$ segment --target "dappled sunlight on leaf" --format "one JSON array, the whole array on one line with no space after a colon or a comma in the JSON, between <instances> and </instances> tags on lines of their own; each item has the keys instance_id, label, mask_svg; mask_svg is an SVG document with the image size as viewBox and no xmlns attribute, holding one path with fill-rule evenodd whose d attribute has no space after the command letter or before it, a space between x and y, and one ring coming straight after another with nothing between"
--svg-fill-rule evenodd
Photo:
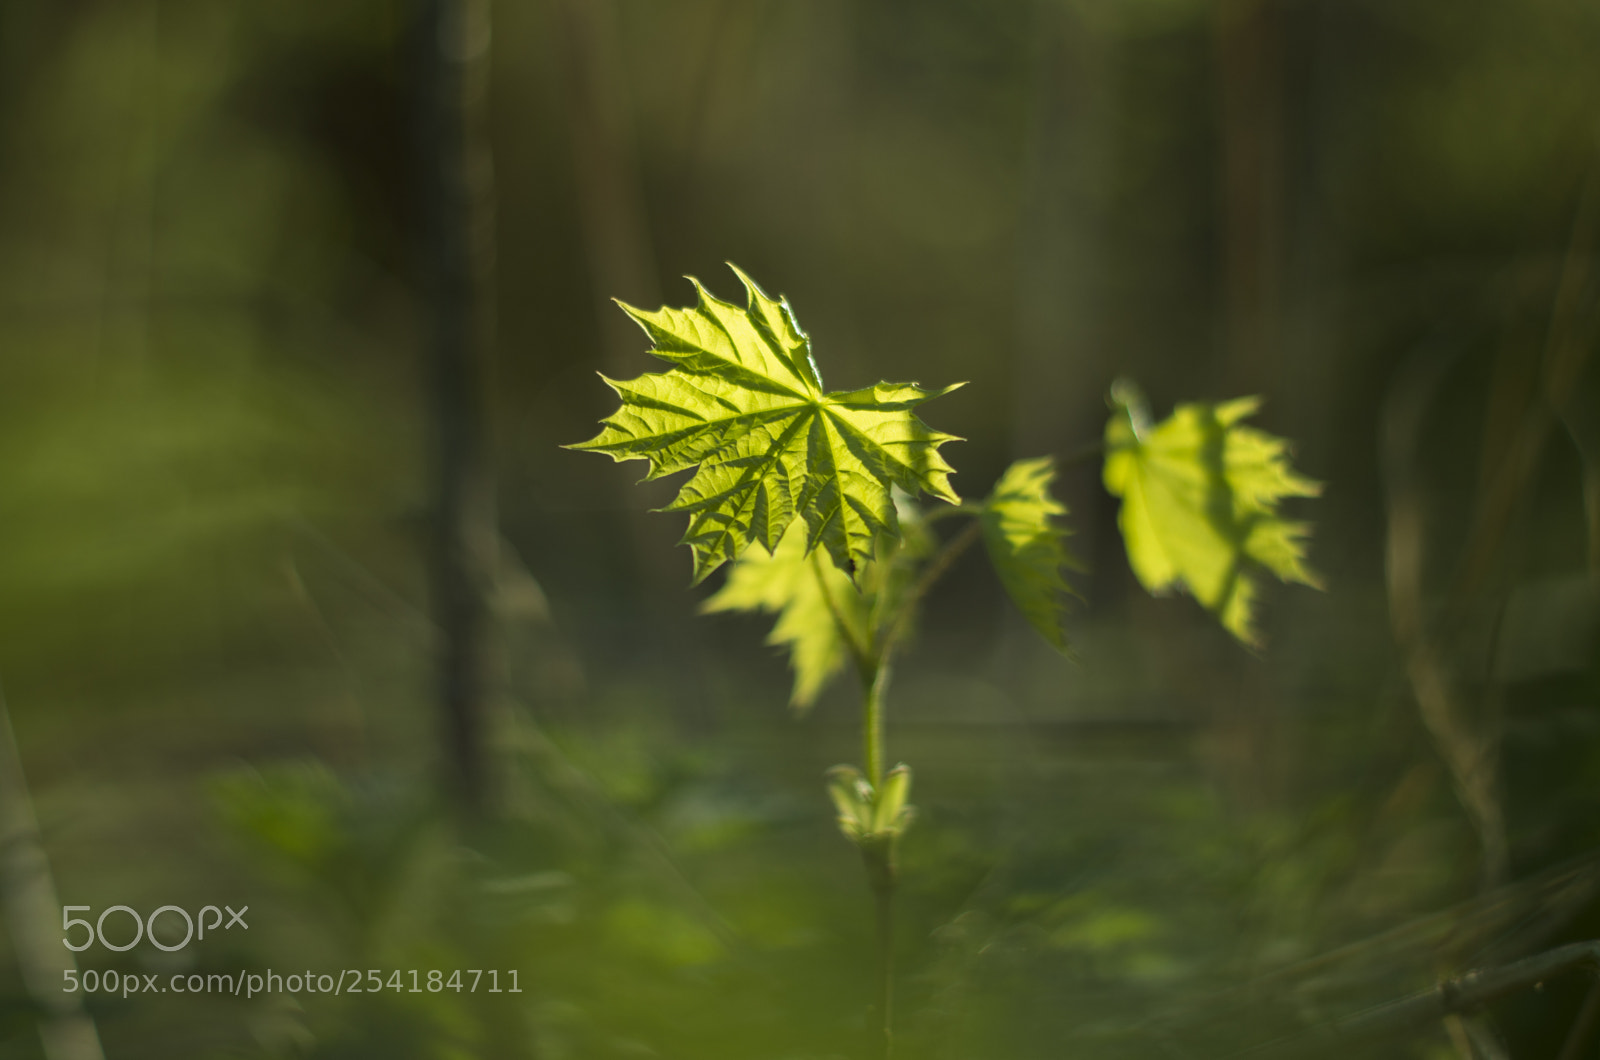
<instances>
[{"instance_id":1,"label":"dappled sunlight on leaf","mask_svg":"<svg viewBox=\"0 0 1600 1060\"><path fill-rule=\"evenodd\" d=\"M1283 580L1320 588L1320 579L1303 563L1309 524L1282 520L1277 511L1283 497L1317 497L1322 486L1290 468L1288 442L1240 423L1259 408L1260 398L1248 397L1214 405L1196 403L1179 405L1168 419L1152 425L1142 396L1132 384L1122 380L1112 389L1113 415L1106 428L1105 486L1123 501L1119 519L1131 567L1145 588L1155 594L1179 588L1189 592L1239 640L1254 647L1261 643L1253 620L1259 570L1264 570Z\"/></svg>"},{"instance_id":2,"label":"dappled sunlight on leaf","mask_svg":"<svg viewBox=\"0 0 1600 1060\"><path fill-rule=\"evenodd\" d=\"M649 460L649 479L696 468L666 510L688 512L691 521L682 541L693 549L695 582L757 543L772 552L797 516L804 523L806 552L822 545L836 567L857 577L872 558L879 535L898 535L892 487L958 502L947 481L952 470L937 448L956 437L932 430L912 412L919 404L955 389L925 390L915 384L882 383L855 391L824 393L807 335L800 330L786 301L775 301L735 268L749 295L745 310L716 298L694 281L700 300L694 309L625 310L652 338L654 355L674 364L674 370L622 382L606 379L624 403L594 439L569 448L602 452L618 460Z\"/></svg>"}]
</instances>

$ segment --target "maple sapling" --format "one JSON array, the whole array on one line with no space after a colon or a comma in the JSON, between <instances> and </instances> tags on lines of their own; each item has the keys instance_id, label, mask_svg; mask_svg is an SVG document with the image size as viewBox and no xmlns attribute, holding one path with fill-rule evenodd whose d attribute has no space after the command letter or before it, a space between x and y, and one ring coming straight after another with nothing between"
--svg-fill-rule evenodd
<instances>
[{"instance_id":1,"label":"maple sapling","mask_svg":"<svg viewBox=\"0 0 1600 1060\"><path fill-rule=\"evenodd\" d=\"M928 428L915 410L962 384L929 391L914 383L886 383L851 391L825 391L810 343L786 299L773 299L731 265L746 289L745 307L719 300L691 277L699 297L695 307L646 311L621 305L653 341L650 353L673 367L625 382L605 379L623 401L594 439L570 447L648 463L647 480L693 470L665 510L686 513L695 584L732 562L726 581L701 610L768 611L778 615L768 642L786 648L795 675L790 704L804 712L832 677L850 666L862 689L862 761L829 769L825 781L842 832L860 851L878 910L879 1010L886 1056L892 1042L892 917L897 845L913 818L910 766L884 767L885 702L895 658L927 593L966 549L981 540L1000 582L1023 616L1058 651L1068 650L1062 622L1070 590L1062 572L1073 566L1060 520L1067 510L1049 494L1056 470L1049 457L1020 460L1008 467L986 499L967 503L953 491L940 446L957 438ZM1257 406L1257 399L1180 406L1168 420L1152 425L1142 397L1130 382L1115 384L1103 450L1105 486L1122 501L1119 523L1136 576L1151 592L1186 589L1246 645L1259 643L1252 620L1258 570L1310 585L1318 584L1303 561L1306 526L1277 518L1282 497L1316 495L1319 486L1288 468L1286 442L1240 424ZM952 518L967 522L942 543L934 527ZM923 509L923 493L942 503Z\"/></svg>"}]
</instances>

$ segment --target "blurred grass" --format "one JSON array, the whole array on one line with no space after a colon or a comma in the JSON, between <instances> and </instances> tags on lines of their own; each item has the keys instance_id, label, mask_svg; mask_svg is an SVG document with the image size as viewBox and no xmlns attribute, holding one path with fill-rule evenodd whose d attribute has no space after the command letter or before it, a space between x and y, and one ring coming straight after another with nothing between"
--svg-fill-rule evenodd
<instances>
[{"instance_id":1,"label":"blurred grass","mask_svg":"<svg viewBox=\"0 0 1600 1060\"><path fill-rule=\"evenodd\" d=\"M1078 547L1092 560L1070 665L1037 642L974 562L942 584L890 701L889 759L916 763L919 820L906 839L899 953L902 1057L1216 1056L1403 993L1474 961L1600 932L1592 891L1599 691L1584 447L1600 403L1589 367L1455 646L1465 692L1500 716L1512 873L1505 892L1479 894L1477 841L1411 700L1388 625L1378 422L1404 364L1435 348L1449 361L1415 461L1428 524L1425 587L1435 608L1536 367L1581 181L1594 159L1596 11L1577 0L1479 6L1361 2L1243 5L1239 24L1198 3L615 0L614 77L650 245L641 253L670 302L687 295L670 277L738 260L791 296L844 388L883 378L972 379L937 425L963 435L956 489L976 497L1007 461L1099 438L1107 384L1122 371L1148 381L1155 405L1265 391L1264 426L1298 442L1297 465L1327 483L1312 550L1331 592L1268 594L1266 651L1246 655L1187 600L1147 600L1128 575L1096 468L1062 476ZM500 308L493 395L502 534L530 574L497 597L497 820L464 830L435 802L436 737L423 542L429 469L406 7L386 0L221 7L182 0L0 6L0 667L62 902L94 905L249 904L251 929L175 954L86 952L83 968L158 971L517 968L524 994L89 998L110 1060L181 1057L858 1057L870 1055L870 914L855 854L834 830L820 776L855 753L855 700L839 687L803 722L785 713L787 677L755 621L697 616L672 517L623 518L647 493L556 445L588 436L610 397L591 372L612 362L648 369L642 346L604 347L610 289L598 289L572 145L583 110L555 1L496 7L491 96ZM1255 310L1278 335L1264 359L1240 353L1227 306L1238 219L1225 211L1230 86L1258 102L1268 279ZM1568 983L1493 1010L1515 1056L1553 1055L1581 999ZM0 961L0 1057L39 1057L34 1010L11 960ZM1229 26L1256 32L1264 80L1223 60ZM1432 1029L1370 1055L1451 1056L1444 1031ZM1593 279L1580 284L1579 341L1593 347Z\"/></svg>"}]
</instances>

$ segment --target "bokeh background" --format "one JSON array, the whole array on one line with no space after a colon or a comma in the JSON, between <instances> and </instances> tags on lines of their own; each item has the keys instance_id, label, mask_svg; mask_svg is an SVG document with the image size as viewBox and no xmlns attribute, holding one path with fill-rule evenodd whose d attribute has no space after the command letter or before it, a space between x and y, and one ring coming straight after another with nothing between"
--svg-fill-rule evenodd
<instances>
[{"instance_id":1,"label":"bokeh background","mask_svg":"<svg viewBox=\"0 0 1600 1060\"><path fill-rule=\"evenodd\" d=\"M1056 453L1081 571L1066 661L1015 616L978 556L968 556L934 594L890 700L889 755L918 769L897 933L899 1054L906 1058L1297 1056L1307 1031L1451 975L1600 934L1600 378L1590 356L1600 335L1600 8L1583 0L467 0L222 3L187 0L9 0L0 7L0 675L18 755L3 771L7 924L0 945L0 1056L44 1058L40 1029L92 1020L105 1058L826 1058L874 1056L871 910L857 857L833 826L820 776L855 755L856 691L842 681L803 719L786 709L788 674L759 617L695 613L716 582L693 590L667 483L559 445L587 439L615 400L598 378L651 370L645 339L610 302L687 304L690 273L731 299L730 260L794 303L831 388L898 380L970 385L929 407L964 495L981 496L1011 459ZM1149 599L1132 579L1094 460L1067 460L1100 437L1115 377L1138 379L1156 407L1262 393L1261 426L1295 440L1297 466L1327 488L1291 513L1315 523L1311 558L1329 588L1269 591L1262 652L1243 649L1189 598ZM250 905L249 926L183 950L79 953L85 971L517 969L522 993L220 996L53 996L60 906ZM1432 1022L1360 1046L1373 1057L1600 1056L1600 1036L1575 1035L1591 979L1572 973L1466 1018Z\"/></svg>"}]
</instances>

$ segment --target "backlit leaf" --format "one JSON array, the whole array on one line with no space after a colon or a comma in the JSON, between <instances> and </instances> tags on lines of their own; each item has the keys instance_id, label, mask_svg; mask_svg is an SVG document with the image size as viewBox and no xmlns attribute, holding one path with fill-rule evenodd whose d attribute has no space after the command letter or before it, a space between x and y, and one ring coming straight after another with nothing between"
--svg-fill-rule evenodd
<instances>
[{"instance_id":1,"label":"backlit leaf","mask_svg":"<svg viewBox=\"0 0 1600 1060\"><path fill-rule=\"evenodd\" d=\"M898 609L915 582L920 562L932 552L935 542L916 504L897 490L895 498L900 535L898 541L880 540L876 558L864 568L856 584L818 553L805 553L803 523L793 523L771 556L760 549L749 549L733 564L723 588L703 603L701 611L766 611L779 616L766 642L787 649L795 677L790 706L802 711L810 707L824 686L850 661L854 650L870 651L885 617Z\"/></svg>"},{"instance_id":2,"label":"backlit leaf","mask_svg":"<svg viewBox=\"0 0 1600 1060\"><path fill-rule=\"evenodd\" d=\"M1106 431L1105 486L1123 501L1119 519L1131 566L1141 583L1154 594L1181 587L1193 595L1245 644L1259 644L1252 618L1258 572L1263 568L1283 580L1320 588L1319 578L1303 563L1308 524L1280 519L1277 506L1284 497L1319 495L1321 485L1298 474L1288 464L1288 442L1240 423L1259 408L1260 398L1248 397L1217 404L1180 404L1168 419L1152 426L1142 396L1132 384L1121 380L1112 389L1113 414Z\"/></svg>"},{"instance_id":3,"label":"backlit leaf","mask_svg":"<svg viewBox=\"0 0 1600 1060\"><path fill-rule=\"evenodd\" d=\"M922 403L956 388L925 390L912 383L887 383L849 392L824 392L806 333L801 331L786 300L774 301L735 267L749 297L745 309L717 299L691 278L700 297L695 308L647 311L621 306L653 339L651 353L675 367L626 382L606 380L622 399L622 408L605 420L599 436L570 448L598 451L619 460L647 459L650 479L695 468L667 510L687 512L691 520L683 539L693 549L695 582L757 542L771 553L794 520L803 522L805 552L822 545L836 567L856 577L872 558L878 537L898 538L892 487L914 494L923 491L957 504L947 479L952 470L937 449L955 436L931 430L912 411Z\"/></svg>"},{"instance_id":4,"label":"backlit leaf","mask_svg":"<svg viewBox=\"0 0 1600 1060\"><path fill-rule=\"evenodd\" d=\"M1063 566L1076 566L1065 546L1066 531L1052 519L1066 514L1066 507L1051 497L1048 489L1056 474L1050 457L1017 461L1006 470L982 508L982 529L991 562L1011 599L1036 630L1060 651L1068 647L1061 623L1065 599L1071 592L1062 574Z\"/></svg>"},{"instance_id":5,"label":"backlit leaf","mask_svg":"<svg viewBox=\"0 0 1600 1060\"><path fill-rule=\"evenodd\" d=\"M750 549L734 564L723 587L702 605L703 612L742 610L774 612L780 615L766 642L787 649L795 677L790 705L802 711L812 705L823 686L850 660L850 643L835 614L849 626L849 634L862 642L866 636L869 603L844 574L817 554L806 554L804 526L797 522L785 533L773 555Z\"/></svg>"}]
</instances>

